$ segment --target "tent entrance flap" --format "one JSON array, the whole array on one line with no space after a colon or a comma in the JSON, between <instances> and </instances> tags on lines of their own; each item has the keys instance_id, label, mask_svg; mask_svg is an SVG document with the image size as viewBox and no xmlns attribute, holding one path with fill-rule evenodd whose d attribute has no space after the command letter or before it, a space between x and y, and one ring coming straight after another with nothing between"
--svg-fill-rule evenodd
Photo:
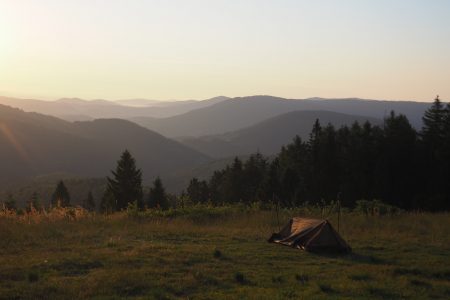
<instances>
[{"instance_id":1,"label":"tent entrance flap","mask_svg":"<svg viewBox=\"0 0 450 300\"><path fill-rule=\"evenodd\" d=\"M330 252L351 252L351 248L334 229L328 220L301 218L297 217L289 220L288 224L282 228L280 232L273 234L269 240L271 242L280 244L313 252L319 252L323 251Z\"/></svg>"}]
</instances>

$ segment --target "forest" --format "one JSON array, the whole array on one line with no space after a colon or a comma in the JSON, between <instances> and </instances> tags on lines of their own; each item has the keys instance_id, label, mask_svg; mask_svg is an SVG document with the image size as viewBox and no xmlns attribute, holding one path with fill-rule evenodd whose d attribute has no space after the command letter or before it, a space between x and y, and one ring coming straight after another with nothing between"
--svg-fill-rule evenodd
<instances>
[{"instance_id":1,"label":"forest","mask_svg":"<svg viewBox=\"0 0 450 300\"><path fill-rule=\"evenodd\" d=\"M237 157L223 169L214 171L213 175L207 180L192 178L183 192L179 196L166 193L162 178L157 177L149 189L143 186L142 171L128 149L123 152L112 175L106 179L106 188L101 199L95 200L91 191L86 190L86 196L81 204L84 208L109 213L126 209L134 205L139 209L154 208L165 210L171 207L181 207L191 204L208 204L214 206L233 204L251 205L256 202L266 206L275 205L288 208L304 206L326 206L337 202L344 207L355 208L359 200L378 201L390 206L406 210L445 211L450 209L450 128L450 103L445 104L437 97L423 115L423 128L416 130L405 115L391 111L384 119L382 125L355 122L350 126L335 127L330 124L321 124L319 118L314 123L308 139L303 141L298 135L288 144L282 147L278 154L266 157L258 152L243 160ZM51 197L50 206L70 206L70 192L61 180ZM26 204L27 210L46 206L36 192ZM5 209L16 209L15 201L11 196L4 203Z\"/></svg>"},{"instance_id":2,"label":"forest","mask_svg":"<svg viewBox=\"0 0 450 300\"><path fill-rule=\"evenodd\" d=\"M285 207L292 207L308 204L325 204L339 199L344 207L354 207L357 200L380 200L388 204L407 210L427 210L434 211L450 209L450 129L450 104L444 105L437 96L432 106L423 115L423 128L419 131L415 130L405 116L392 111L385 119L382 126L375 126L368 122L335 128L329 124L321 124L318 119L313 126L309 139L305 141L296 136L291 143L283 147L277 156L266 158L257 152L244 162L236 157L232 164L217 172L207 182L193 178L186 190L185 196L193 202L211 202L216 205L237 202L250 203L255 201L268 202L275 202Z\"/></svg>"}]
</instances>

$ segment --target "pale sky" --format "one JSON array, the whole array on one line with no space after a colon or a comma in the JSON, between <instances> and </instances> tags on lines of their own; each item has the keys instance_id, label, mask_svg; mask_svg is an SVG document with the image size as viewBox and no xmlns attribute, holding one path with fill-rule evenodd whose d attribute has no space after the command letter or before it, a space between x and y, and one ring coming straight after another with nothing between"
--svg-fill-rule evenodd
<instances>
[{"instance_id":1,"label":"pale sky","mask_svg":"<svg viewBox=\"0 0 450 300\"><path fill-rule=\"evenodd\" d=\"M0 95L49 99L68 97L115 99L143 98L154 99L204 99L218 95L237 96L264 94L290 98L323 97L358 97L362 98L430 101L439 93L442 99L450 99L450 1L446 0L316 0L312 1L292 0L165 0L161 1L127 0L0 0Z\"/></svg>"}]
</instances>

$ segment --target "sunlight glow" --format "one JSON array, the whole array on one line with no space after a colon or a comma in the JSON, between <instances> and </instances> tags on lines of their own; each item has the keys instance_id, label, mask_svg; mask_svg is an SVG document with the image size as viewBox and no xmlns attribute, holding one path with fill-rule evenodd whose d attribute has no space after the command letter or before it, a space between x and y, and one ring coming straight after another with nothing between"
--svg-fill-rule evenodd
<instances>
[{"instance_id":1,"label":"sunlight glow","mask_svg":"<svg viewBox=\"0 0 450 300\"><path fill-rule=\"evenodd\" d=\"M391 1L311 1L291 0L269 1L262 0L232 1L219 0L167 1L74 0L70 1L43 0L39 1L1 0L0 5L0 95L54 99L61 97L101 98L202 99L218 95L237 96L264 94L295 98L314 97L355 97L382 99L431 100L434 94L450 95L450 86L447 81L450 76L450 2L442 0L430 1L407 0Z\"/></svg>"},{"instance_id":2,"label":"sunlight glow","mask_svg":"<svg viewBox=\"0 0 450 300\"><path fill-rule=\"evenodd\" d=\"M30 160L29 156L24 148L21 144L16 138L14 134L7 125L2 122L0 124L0 133L4 135L5 137L14 148L22 159L25 161L30 161Z\"/></svg>"}]
</instances>

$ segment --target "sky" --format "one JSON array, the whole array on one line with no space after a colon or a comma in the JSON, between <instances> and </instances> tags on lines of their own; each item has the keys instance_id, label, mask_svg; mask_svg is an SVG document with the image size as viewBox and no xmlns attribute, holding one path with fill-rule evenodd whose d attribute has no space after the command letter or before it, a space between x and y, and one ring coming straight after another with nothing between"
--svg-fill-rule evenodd
<instances>
[{"instance_id":1,"label":"sky","mask_svg":"<svg viewBox=\"0 0 450 300\"><path fill-rule=\"evenodd\" d=\"M440 93L442 99L450 99L450 0L410 0L317 0L313 1L293 0L167 0L161 1L127 0L0 0L0 95L51 100L63 97L77 97L87 99L124 99L141 98L165 100L172 99L204 99L220 95L234 97L261 94L292 98L325 97L329 98L354 97L373 99L431 101Z\"/></svg>"}]
</instances>

